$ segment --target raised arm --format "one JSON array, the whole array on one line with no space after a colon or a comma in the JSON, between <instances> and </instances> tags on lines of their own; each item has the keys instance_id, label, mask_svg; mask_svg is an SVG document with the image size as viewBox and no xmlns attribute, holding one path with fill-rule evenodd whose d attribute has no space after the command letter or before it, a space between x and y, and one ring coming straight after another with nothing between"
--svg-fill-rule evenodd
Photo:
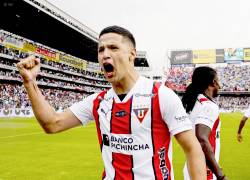
<instances>
[{"instance_id":1,"label":"raised arm","mask_svg":"<svg viewBox=\"0 0 250 180\"><path fill-rule=\"evenodd\" d=\"M33 111L36 118L46 133L54 133L58 132L77 126L81 124L80 122L70 110L66 110L65 112L59 113L55 112L55 111L45 99L38 87L37 83L36 78L39 73L41 65L39 59L32 56L28 57L28 58L20 60L20 61L17 65L17 67L23 79L23 83L26 90L29 98L31 102Z\"/></svg>"},{"instance_id":2,"label":"raised arm","mask_svg":"<svg viewBox=\"0 0 250 180\"><path fill-rule=\"evenodd\" d=\"M206 172L206 165L204 155L203 153L200 145L192 130L187 130L189 131L186 131L176 134L175 137L182 148L183 149L186 156L187 161L187 165L189 173L190 176L192 180L205 180L207 179Z\"/></svg>"},{"instance_id":3,"label":"raised arm","mask_svg":"<svg viewBox=\"0 0 250 180\"><path fill-rule=\"evenodd\" d=\"M198 139L201 145L203 151L205 155L206 161L206 163L210 170L214 173L218 180L226 180L226 178L221 169L215 158L211 145L209 141L209 136L211 132L211 129L207 126L203 124L196 124L195 130L196 132L196 136Z\"/></svg>"},{"instance_id":4,"label":"raised arm","mask_svg":"<svg viewBox=\"0 0 250 180\"><path fill-rule=\"evenodd\" d=\"M237 139L240 143L241 142L243 138L241 133L244 126L248 118L245 116L243 116L240 122L237 134Z\"/></svg>"}]
</instances>

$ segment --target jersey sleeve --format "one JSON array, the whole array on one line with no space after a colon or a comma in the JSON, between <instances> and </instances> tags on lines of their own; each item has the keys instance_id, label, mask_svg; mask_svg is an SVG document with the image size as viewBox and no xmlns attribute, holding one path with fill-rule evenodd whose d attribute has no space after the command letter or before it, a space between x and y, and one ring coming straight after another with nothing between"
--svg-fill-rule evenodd
<instances>
[{"instance_id":1,"label":"jersey sleeve","mask_svg":"<svg viewBox=\"0 0 250 180\"><path fill-rule=\"evenodd\" d=\"M91 95L81 101L74 104L69 108L73 113L80 121L83 124L81 125L86 125L86 124L94 119L92 111L93 107L93 102L97 95L98 94L94 94L92 95Z\"/></svg>"},{"instance_id":2,"label":"jersey sleeve","mask_svg":"<svg viewBox=\"0 0 250 180\"><path fill-rule=\"evenodd\" d=\"M245 111L244 116L248 118L250 117L250 105L249 108Z\"/></svg>"},{"instance_id":3,"label":"jersey sleeve","mask_svg":"<svg viewBox=\"0 0 250 180\"><path fill-rule=\"evenodd\" d=\"M192 124L188 117L188 116L184 108L180 99L175 92L163 85L159 88L159 98L160 108L162 116L168 127L171 135L174 135L184 131L192 129Z\"/></svg>"},{"instance_id":4,"label":"jersey sleeve","mask_svg":"<svg viewBox=\"0 0 250 180\"><path fill-rule=\"evenodd\" d=\"M195 126L197 124L203 124L207 126L208 126L211 130L216 120L218 119L219 115L219 109L217 105L210 101L209 101L202 103L202 107L199 112L194 119Z\"/></svg>"}]
</instances>

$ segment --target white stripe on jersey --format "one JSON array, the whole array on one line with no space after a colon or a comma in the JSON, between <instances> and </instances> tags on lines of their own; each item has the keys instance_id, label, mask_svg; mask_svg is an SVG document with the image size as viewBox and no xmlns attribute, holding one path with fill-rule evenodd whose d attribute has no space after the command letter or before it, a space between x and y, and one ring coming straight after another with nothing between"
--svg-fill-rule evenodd
<instances>
[{"instance_id":1,"label":"white stripe on jersey","mask_svg":"<svg viewBox=\"0 0 250 180\"><path fill-rule=\"evenodd\" d=\"M135 113L132 113L132 114L131 128L132 134L137 134L137 137L142 140L142 141L147 142L150 144L150 149L147 151L142 152L137 156L133 156L134 169L134 178L137 179L142 179L141 173L139 172L144 172L145 174L144 178L150 180L153 176L154 178L154 170L152 164L152 158L148 159L148 157L153 157L152 137L151 134L152 129L151 126L151 98L152 100L151 94L152 96L153 83L147 83L140 87L144 89L143 94L139 93L135 94L133 98L132 109L145 108L149 108L149 110L145 116L142 122L139 121Z\"/></svg>"}]
</instances>

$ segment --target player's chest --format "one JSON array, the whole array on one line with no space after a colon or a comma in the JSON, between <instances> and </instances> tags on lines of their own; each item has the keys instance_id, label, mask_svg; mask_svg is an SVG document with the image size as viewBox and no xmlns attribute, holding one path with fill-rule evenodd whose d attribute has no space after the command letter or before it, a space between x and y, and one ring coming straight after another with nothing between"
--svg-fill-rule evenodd
<instances>
[{"instance_id":1,"label":"player's chest","mask_svg":"<svg viewBox=\"0 0 250 180\"><path fill-rule=\"evenodd\" d=\"M122 133L126 134L132 131L144 130L150 128L151 128L152 114L152 108L154 105L153 98L152 94L136 94L127 101L126 102L118 103L113 99L111 99L108 101L103 101L100 105L98 109L99 119L100 125L101 125L111 132L116 133Z\"/></svg>"}]
</instances>

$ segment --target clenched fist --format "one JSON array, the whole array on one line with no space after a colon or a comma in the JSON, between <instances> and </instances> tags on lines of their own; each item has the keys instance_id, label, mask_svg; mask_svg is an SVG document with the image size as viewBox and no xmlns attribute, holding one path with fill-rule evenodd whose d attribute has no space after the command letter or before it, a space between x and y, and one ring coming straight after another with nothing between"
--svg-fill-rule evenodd
<instances>
[{"instance_id":1,"label":"clenched fist","mask_svg":"<svg viewBox=\"0 0 250 180\"><path fill-rule=\"evenodd\" d=\"M41 65L40 63L40 59L33 56L30 56L24 59L21 59L19 63L17 63L17 67L19 71L21 76L22 76L24 83L27 83L36 80L37 75L39 74Z\"/></svg>"}]
</instances>

